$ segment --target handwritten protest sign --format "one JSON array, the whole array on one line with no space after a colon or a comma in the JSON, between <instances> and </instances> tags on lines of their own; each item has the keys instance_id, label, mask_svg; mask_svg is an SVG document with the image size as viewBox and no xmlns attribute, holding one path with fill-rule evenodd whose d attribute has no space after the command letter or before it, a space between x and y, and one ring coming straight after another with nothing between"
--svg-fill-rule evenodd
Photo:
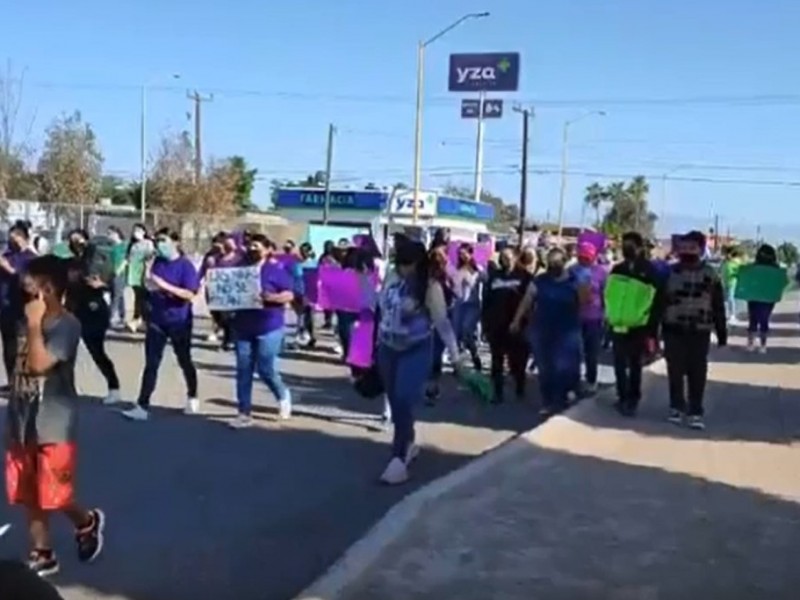
<instances>
[{"instance_id":1,"label":"handwritten protest sign","mask_svg":"<svg viewBox=\"0 0 800 600\"><path fill-rule=\"evenodd\" d=\"M262 308L263 304L261 297L261 266L248 266L242 267L210 269L206 276L206 285L208 296L207 306L209 310L222 312Z\"/></svg>"},{"instance_id":2,"label":"handwritten protest sign","mask_svg":"<svg viewBox=\"0 0 800 600\"><path fill-rule=\"evenodd\" d=\"M362 311L359 316L351 331L350 343L348 355L346 360L347 364L361 368L368 368L372 365L373 359L374 331L375 325L374 314L370 311Z\"/></svg>"},{"instance_id":3,"label":"handwritten protest sign","mask_svg":"<svg viewBox=\"0 0 800 600\"><path fill-rule=\"evenodd\" d=\"M318 304L321 308L356 313L360 313L362 309L367 308L369 300L362 284L362 279L358 273L350 269L342 269L337 267L323 266L319 268Z\"/></svg>"},{"instance_id":4,"label":"handwritten protest sign","mask_svg":"<svg viewBox=\"0 0 800 600\"><path fill-rule=\"evenodd\" d=\"M735 291L735 298L739 300L772 303L776 303L781 300L789 282L786 269L769 265L749 264L739 268Z\"/></svg>"},{"instance_id":5,"label":"handwritten protest sign","mask_svg":"<svg viewBox=\"0 0 800 600\"><path fill-rule=\"evenodd\" d=\"M578 235L577 241L579 245L583 243L589 243L594 246L598 253L604 251L606 247L607 241L605 234L596 232L583 232Z\"/></svg>"}]
</instances>

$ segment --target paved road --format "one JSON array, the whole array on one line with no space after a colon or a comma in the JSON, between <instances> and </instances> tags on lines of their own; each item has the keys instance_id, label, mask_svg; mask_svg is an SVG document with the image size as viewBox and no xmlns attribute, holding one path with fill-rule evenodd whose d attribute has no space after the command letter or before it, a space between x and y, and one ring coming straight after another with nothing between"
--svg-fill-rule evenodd
<instances>
[{"instance_id":1,"label":"paved road","mask_svg":"<svg viewBox=\"0 0 800 600\"><path fill-rule=\"evenodd\" d=\"M321 581L303 600L504 599L676 600L694 598L795 600L800 586L800 342L795 298L777 313L770 352L766 356L746 353L740 327L732 339L733 347L714 351L707 397L708 430L700 434L665 422L668 403L663 363L655 364L638 420L621 419L606 402L588 402L513 442L489 469L425 505L398 535L381 540L381 530L365 542L370 560L351 559L337 574L356 578L338 594L334 578Z\"/></svg>"},{"instance_id":2,"label":"paved road","mask_svg":"<svg viewBox=\"0 0 800 600\"><path fill-rule=\"evenodd\" d=\"M84 354L80 360L76 376L86 398L80 422L81 461L79 488L82 501L101 505L109 515L107 552L96 566L79 566L72 554L70 532L63 521L55 521L56 544L62 558L62 573L55 579L67 600L110 598L133 600L174 600L208 598L247 600L287 600L317 577L396 502L410 492L537 423L535 404L483 407L453 385L446 387L440 405L422 410L421 440L425 448L410 484L398 489L383 488L375 482L388 457L387 434L364 427L383 407L355 397L332 353L290 357L282 365L297 400L314 411L341 409L360 413L360 422L335 422L319 416L299 416L287 424L278 423L264 387L256 385L258 428L233 432L224 424L234 411L232 356L200 345L195 353L206 414L189 418L176 411L184 399L183 379L171 354L167 355L154 401L159 407L149 423L131 423L98 402L105 391L97 371ZM128 398L135 396L142 364L141 339L122 335L110 345ZM0 505L0 521L11 520L15 526L2 545L2 555L27 548L20 514Z\"/></svg>"}]
</instances>

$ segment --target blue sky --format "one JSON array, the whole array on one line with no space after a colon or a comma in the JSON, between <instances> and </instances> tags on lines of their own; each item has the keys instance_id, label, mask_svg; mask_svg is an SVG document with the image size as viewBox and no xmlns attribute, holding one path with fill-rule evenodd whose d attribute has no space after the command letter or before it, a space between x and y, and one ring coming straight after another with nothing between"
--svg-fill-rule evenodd
<instances>
[{"instance_id":1,"label":"blue sky","mask_svg":"<svg viewBox=\"0 0 800 600\"><path fill-rule=\"evenodd\" d=\"M563 122L593 110L606 110L607 116L587 119L571 128L568 215L577 217L585 185L640 173L650 176L654 209L662 210L661 175L683 164L673 177L739 181L730 183L672 180L667 185L665 229L710 224L713 212L722 215L722 228L753 236L758 222L769 235L800 238L796 207L799 186L746 184L741 181L800 182L800 37L800 3L795 0L549 0L409 0L389 3L366 0L223 1L147 0L110 2L91 0L19 2L5 1L0 56L27 70L23 119L34 118L32 141L40 145L45 126L57 113L78 108L97 130L110 172L138 173L139 88L144 81L156 81L149 96L149 133L153 149L161 132L189 127L187 88L214 93L214 101L204 105L204 147L210 155L242 154L268 178L295 177L324 167L327 123L338 126L333 178L352 183L410 181L412 172L416 44L467 12L491 10L490 18L468 22L430 46L427 53L423 167L426 188L452 183L472 186L476 123L459 119L460 95L447 92L447 60L451 52L518 51L523 56L520 90L503 98L537 107L531 142L530 168L536 170L529 183L528 211L538 217L556 214ZM520 118L508 111L502 120L487 125L484 186L512 202L519 198ZM258 188L261 201L269 194L266 182ZM181 73L181 81L169 81L170 73Z\"/></svg>"}]
</instances>

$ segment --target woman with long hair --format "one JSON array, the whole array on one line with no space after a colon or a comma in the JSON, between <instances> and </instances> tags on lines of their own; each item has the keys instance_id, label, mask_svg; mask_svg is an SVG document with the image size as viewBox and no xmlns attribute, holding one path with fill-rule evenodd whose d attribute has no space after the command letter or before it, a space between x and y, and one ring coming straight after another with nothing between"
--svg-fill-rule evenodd
<instances>
[{"instance_id":1,"label":"woman with long hair","mask_svg":"<svg viewBox=\"0 0 800 600\"><path fill-rule=\"evenodd\" d=\"M481 313L480 291L483 273L479 268L475 260L473 246L467 242L460 245L456 267L453 277L454 302L453 309L453 325L460 347L469 352L476 370L481 370L482 366L477 347L477 331Z\"/></svg>"},{"instance_id":2,"label":"woman with long hair","mask_svg":"<svg viewBox=\"0 0 800 600\"><path fill-rule=\"evenodd\" d=\"M747 305L748 317L748 350L752 352L758 351L762 354L766 354L770 327L770 319L776 303L768 302L748 301ZM754 260L755 264L780 269L775 248L768 244L763 244L758 249ZM754 346L757 335L761 344L758 347Z\"/></svg>"},{"instance_id":3,"label":"woman with long hair","mask_svg":"<svg viewBox=\"0 0 800 600\"><path fill-rule=\"evenodd\" d=\"M215 269L230 268L240 266L243 254L240 243L234 235L224 232L220 232L213 239L211 251L206 255L200 270L200 281L204 279L208 271ZM232 316L231 312L212 311L211 315L215 330L208 337L208 341L213 343L219 341L221 335L221 349L226 350L233 349L233 340L231 332L231 322Z\"/></svg>"},{"instance_id":4,"label":"woman with long hair","mask_svg":"<svg viewBox=\"0 0 800 600\"><path fill-rule=\"evenodd\" d=\"M126 254L127 270L127 284L132 289L134 297L133 315L128 327L131 332L137 332L141 326L146 316L147 292L144 279L146 263L153 258L155 247L148 234L146 227L143 223L138 223L133 226Z\"/></svg>"},{"instance_id":5,"label":"woman with long hair","mask_svg":"<svg viewBox=\"0 0 800 600\"><path fill-rule=\"evenodd\" d=\"M408 467L420 451L415 442L414 407L423 393L426 381L432 368L433 330L443 341L455 368L460 368L457 341L448 317L444 289L440 281L431 276L430 259L422 243L406 241L396 247L394 260L397 277L383 289L379 297L380 317L377 339L377 362L391 410L394 431L391 458L381 477L382 482L392 485L404 483L409 477Z\"/></svg>"},{"instance_id":6,"label":"woman with long hair","mask_svg":"<svg viewBox=\"0 0 800 600\"><path fill-rule=\"evenodd\" d=\"M337 264L336 247L335 243L331 240L326 240L323 245L323 251L319 259L319 266L331 266ZM333 311L329 310L323 310L323 322L322 329L331 329L333 325Z\"/></svg>"},{"instance_id":7,"label":"woman with long hair","mask_svg":"<svg viewBox=\"0 0 800 600\"><path fill-rule=\"evenodd\" d=\"M439 245L428 251L428 274L431 280L437 282L442 289L448 316L452 318L452 308L455 297L454 286L447 255L447 246ZM443 355L446 347L442 338L434 333L433 340L433 362L428 385L425 393L428 405L433 405L439 399L440 393L439 380L441 376L443 367Z\"/></svg>"}]
</instances>

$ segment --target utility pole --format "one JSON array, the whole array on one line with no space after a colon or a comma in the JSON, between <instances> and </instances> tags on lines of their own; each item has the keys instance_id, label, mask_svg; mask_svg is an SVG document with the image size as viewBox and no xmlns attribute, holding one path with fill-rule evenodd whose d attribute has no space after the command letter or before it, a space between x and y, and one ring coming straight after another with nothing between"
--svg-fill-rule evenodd
<instances>
[{"instance_id":1,"label":"utility pole","mask_svg":"<svg viewBox=\"0 0 800 600\"><path fill-rule=\"evenodd\" d=\"M195 162L194 166L195 172L195 183L200 183L202 175L202 140L201 117L201 111L202 103L213 101L213 94L202 95L196 90L192 93L187 93L187 97L194 102L194 130Z\"/></svg>"},{"instance_id":2,"label":"utility pole","mask_svg":"<svg viewBox=\"0 0 800 600\"><path fill-rule=\"evenodd\" d=\"M323 209L323 224L328 225L330 207L330 183L332 168L333 150L334 138L336 131L334 124L329 124L326 160L326 166L325 189Z\"/></svg>"},{"instance_id":3,"label":"utility pole","mask_svg":"<svg viewBox=\"0 0 800 600\"><path fill-rule=\"evenodd\" d=\"M526 220L527 194L528 159L529 125L529 120L533 113L532 109L524 108L514 107L514 111L522 114L523 119L522 142L521 176L520 189L520 197L518 235L519 235L518 246L521 250L523 244L524 229Z\"/></svg>"},{"instance_id":4,"label":"utility pole","mask_svg":"<svg viewBox=\"0 0 800 600\"><path fill-rule=\"evenodd\" d=\"M720 240L719 231L719 214L715 214L714 219L714 248L715 252L719 252L719 238Z\"/></svg>"}]
</instances>

